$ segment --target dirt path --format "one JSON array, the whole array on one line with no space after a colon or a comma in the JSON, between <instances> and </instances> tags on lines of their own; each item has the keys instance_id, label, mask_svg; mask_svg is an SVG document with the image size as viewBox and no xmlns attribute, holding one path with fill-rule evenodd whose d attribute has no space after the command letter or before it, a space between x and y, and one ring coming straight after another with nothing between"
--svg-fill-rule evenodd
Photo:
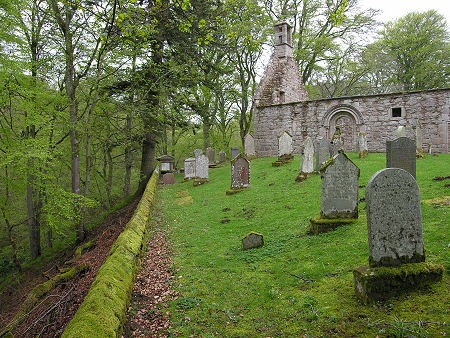
<instances>
[{"instance_id":1,"label":"dirt path","mask_svg":"<svg viewBox=\"0 0 450 338\"><path fill-rule=\"evenodd\" d=\"M12 331L15 337L59 337L83 301L99 269L107 257L111 247L130 219L137 205L138 199L107 217L103 224L96 229L96 235L91 235L90 239L98 237L95 245L82 254L76 261L63 267L71 267L80 264L91 264L91 269L83 275L80 275L66 283L61 284L49 293L42 302L29 312L24 321ZM58 260L52 262L39 271L35 272L31 270L26 272L23 280L7 289L0 295L0 327L4 327L10 322L33 287L58 273L58 266L62 266L69 257L62 256ZM47 279L42 273L46 272Z\"/></svg>"},{"instance_id":2,"label":"dirt path","mask_svg":"<svg viewBox=\"0 0 450 338\"><path fill-rule=\"evenodd\" d=\"M170 322L167 313L163 310L168 307L168 301L173 300L177 298L177 294L171 287L174 277L171 269L173 264L171 258L172 254L167 239L166 226L164 226L160 209L156 208L154 212L154 221L150 233L146 251L142 261L141 269L136 279L131 298L131 302L127 314L127 322L124 328L123 337L165 337L170 327Z\"/></svg>"}]
</instances>

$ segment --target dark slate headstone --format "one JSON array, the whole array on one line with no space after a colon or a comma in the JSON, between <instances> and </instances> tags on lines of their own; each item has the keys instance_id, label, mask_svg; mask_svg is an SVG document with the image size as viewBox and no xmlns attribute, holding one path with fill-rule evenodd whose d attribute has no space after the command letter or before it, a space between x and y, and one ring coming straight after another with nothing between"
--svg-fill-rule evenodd
<instances>
[{"instance_id":1,"label":"dark slate headstone","mask_svg":"<svg viewBox=\"0 0 450 338\"><path fill-rule=\"evenodd\" d=\"M231 160L233 160L238 154L239 156L239 147L231 147Z\"/></svg>"},{"instance_id":2,"label":"dark slate headstone","mask_svg":"<svg viewBox=\"0 0 450 338\"><path fill-rule=\"evenodd\" d=\"M415 141L410 139L406 137L401 137L391 141L386 141L386 168L401 168L407 171L416 179L416 145Z\"/></svg>"},{"instance_id":3,"label":"dark slate headstone","mask_svg":"<svg viewBox=\"0 0 450 338\"><path fill-rule=\"evenodd\" d=\"M330 144L328 140L324 137L321 137L317 143L316 146L316 167L315 172L319 172L320 168L324 163L328 161L330 152Z\"/></svg>"},{"instance_id":4,"label":"dark slate headstone","mask_svg":"<svg viewBox=\"0 0 450 338\"><path fill-rule=\"evenodd\" d=\"M231 165L231 189L235 189L248 188L250 185L250 162L244 155L240 154L232 160Z\"/></svg>"},{"instance_id":5,"label":"dark slate headstone","mask_svg":"<svg viewBox=\"0 0 450 338\"><path fill-rule=\"evenodd\" d=\"M360 170L343 152L339 152L328 164L321 169L322 186L321 191L321 216L324 218L358 218L358 183Z\"/></svg>"},{"instance_id":6,"label":"dark slate headstone","mask_svg":"<svg viewBox=\"0 0 450 338\"><path fill-rule=\"evenodd\" d=\"M226 161L226 152L222 150L219 153L219 162L221 163Z\"/></svg>"},{"instance_id":7,"label":"dark slate headstone","mask_svg":"<svg viewBox=\"0 0 450 338\"><path fill-rule=\"evenodd\" d=\"M174 174L172 173L165 173L163 176L163 181L165 185L170 185L175 183L174 180Z\"/></svg>"},{"instance_id":8,"label":"dark slate headstone","mask_svg":"<svg viewBox=\"0 0 450 338\"><path fill-rule=\"evenodd\" d=\"M209 164L214 164L215 162L215 156L216 152L215 148L209 148L208 146L206 153L207 158L208 156Z\"/></svg>"},{"instance_id":9,"label":"dark slate headstone","mask_svg":"<svg viewBox=\"0 0 450 338\"><path fill-rule=\"evenodd\" d=\"M425 261L422 228L422 221L419 189L417 183L410 173L402 169L394 168L386 168L375 173L369 181L366 187L365 199L366 203L369 250L369 261L371 266L397 266L403 263L413 263Z\"/></svg>"},{"instance_id":10,"label":"dark slate headstone","mask_svg":"<svg viewBox=\"0 0 450 338\"><path fill-rule=\"evenodd\" d=\"M242 238L242 242L243 250L262 247L264 243L263 235L253 232L249 233L249 234Z\"/></svg>"}]
</instances>

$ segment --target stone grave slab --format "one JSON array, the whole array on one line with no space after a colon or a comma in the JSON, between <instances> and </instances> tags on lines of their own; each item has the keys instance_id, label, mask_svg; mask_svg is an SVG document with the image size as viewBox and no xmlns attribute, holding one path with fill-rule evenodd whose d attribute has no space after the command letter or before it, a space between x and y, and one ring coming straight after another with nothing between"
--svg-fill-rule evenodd
<instances>
[{"instance_id":1,"label":"stone grave slab","mask_svg":"<svg viewBox=\"0 0 450 338\"><path fill-rule=\"evenodd\" d=\"M204 155L201 155L196 158L196 166L195 170L196 174L196 178L194 180L194 186L196 186L209 182L209 162L208 158Z\"/></svg>"},{"instance_id":2,"label":"stone grave slab","mask_svg":"<svg viewBox=\"0 0 450 338\"><path fill-rule=\"evenodd\" d=\"M231 160L235 158L235 157L239 155L239 147L231 147Z\"/></svg>"},{"instance_id":3,"label":"stone grave slab","mask_svg":"<svg viewBox=\"0 0 450 338\"><path fill-rule=\"evenodd\" d=\"M206 152L206 156L207 156L209 161L209 165L215 164L215 160L216 152L215 148L212 148L208 147Z\"/></svg>"},{"instance_id":4,"label":"stone grave slab","mask_svg":"<svg viewBox=\"0 0 450 338\"><path fill-rule=\"evenodd\" d=\"M424 246L423 242L421 209L419 189L417 183L410 173L400 168L385 168L374 174L367 184L365 197L367 213L367 220L369 251L369 266L363 266L353 271L355 293L364 304L389 298L403 293L442 280L443 266L425 262Z\"/></svg>"},{"instance_id":5,"label":"stone grave slab","mask_svg":"<svg viewBox=\"0 0 450 338\"><path fill-rule=\"evenodd\" d=\"M367 142L366 133L364 133L360 132L358 135L358 146L359 158L364 158L368 156L368 146Z\"/></svg>"},{"instance_id":6,"label":"stone grave slab","mask_svg":"<svg viewBox=\"0 0 450 338\"><path fill-rule=\"evenodd\" d=\"M226 161L226 152L222 150L219 153L219 163L222 163Z\"/></svg>"},{"instance_id":7,"label":"stone grave slab","mask_svg":"<svg viewBox=\"0 0 450 338\"><path fill-rule=\"evenodd\" d=\"M386 142L386 168L401 168L407 171L416 179L416 145L415 141L410 139L406 137L401 137L394 140Z\"/></svg>"},{"instance_id":8,"label":"stone grave slab","mask_svg":"<svg viewBox=\"0 0 450 338\"><path fill-rule=\"evenodd\" d=\"M171 171L170 173L167 173L163 174L163 183L166 185L170 185L175 183L174 179L174 175Z\"/></svg>"},{"instance_id":9,"label":"stone grave slab","mask_svg":"<svg viewBox=\"0 0 450 338\"><path fill-rule=\"evenodd\" d=\"M256 157L255 144L254 137L249 133L245 136L244 145L245 153L247 157L247 158L251 158Z\"/></svg>"},{"instance_id":10,"label":"stone grave slab","mask_svg":"<svg viewBox=\"0 0 450 338\"><path fill-rule=\"evenodd\" d=\"M296 181L302 181L309 177L313 175L314 169L314 145L313 141L311 137L307 137L305 141L301 158L301 164L299 173L296 178Z\"/></svg>"},{"instance_id":11,"label":"stone grave slab","mask_svg":"<svg viewBox=\"0 0 450 338\"><path fill-rule=\"evenodd\" d=\"M250 187L250 161L242 154L237 155L231 162L231 188L226 192L228 195L236 193L246 188Z\"/></svg>"},{"instance_id":12,"label":"stone grave slab","mask_svg":"<svg viewBox=\"0 0 450 338\"><path fill-rule=\"evenodd\" d=\"M186 181L192 179L194 179L196 176L195 170L196 166L196 160L194 157L190 157L184 160L184 180Z\"/></svg>"},{"instance_id":13,"label":"stone grave slab","mask_svg":"<svg viewBox=\"0 0 450 338\"><path fill-rule=\"evenodd\" d=\"M316 145L316 166L315 171L318 172L320 171L320 167L326 162L328 161L330 154L330 144L328 140L324 137L321 137L318 141Z\"/></svg>"},{"instance_id":14,"label":"stone grave slab","mask_svg":"<svg viewBox=\"0 0 450 338\"><path fill-rule=\"evenodd\" d=\"M201 149L195 149L194 152L194 157L196 158L202 154L203 153Z\"/></svg>"}]
</instances>

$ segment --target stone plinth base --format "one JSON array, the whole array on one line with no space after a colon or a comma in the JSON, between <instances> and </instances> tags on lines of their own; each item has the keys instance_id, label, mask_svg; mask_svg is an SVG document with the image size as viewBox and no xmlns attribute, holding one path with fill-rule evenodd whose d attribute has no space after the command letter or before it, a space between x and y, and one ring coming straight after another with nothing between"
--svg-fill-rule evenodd
<instances>
[{"instance_id":1,"label":"stone plinth base","mask_svg":"<svg viewBox=\"0 0 450 338\"><path fill-rule=\"evenodd\" d=\"M368 150L363 150L359 152L359 158L364 158L368 156Z\"/></svg>"},{"instance_id":2,"label":"stone plinth base","mask_svg":"<svg viewBox=\"0 0 450 338\"><path fill-rule=\"evenodd\" d=\"M423 262L421 263L413 263L401 265L400 267L378 267L372 268L363 266L353 271L355 292L357 296L363 303L368 304L380 300L384 300L397 295L426 286L432 283L438 282L442 279L443 273L443 266L430 263Z\"/></svg>"},{"instance_id":3,"label":"stone plinth base","mask_svg":"<svg viewBox=\"0 0 450 338\"><path fill-rule=\"evenodd\" d=\"M309 173L301 172L296 176L295 180L296 182L300 182L305 180L309 177L313 176L314 173L313 172Z\"/></svg>"},{"instance_id":4,"label":"stone plinth base","mask_svg":"<svg viewBox=\"0 0 450 338\"><path fill-rule=\"evenodd\" d=\"M194 177L187 177L189 178L185 178L184 177L183 182L187 182L194 179Z\"/></svg>"},{"instance_id":5,"label":"stone plinth base","mask_svg":"<svg viewBox=\"0 0 450 338\"><path fill-rule=\"evenodd\" d=\"M201 185L202 185L209 182L209 179L202 178L204 179L199 178L195 178L193 184L194 187Z\"/></svg>"},{"instance_id":6,"label":"stone plinth base","mask_svg":"<svg viewBox=\"0 0 450 338\"><path fill-rule=\"evenodd\" d=\"M229 189L226 191L226 195L232 195L240 192L246 188L231 188L233 189Z\"/></svg>"},{"instance_id":7,"label":"stone plinth base","mask_svg":"<svg viewBox=\"0 0 450 338\"><path fill-rule=\"evenodd\" d=\"M351 218L333 219L329 219L323 218L319 217L310 218L310 228L308 232L309 234L318 235L316 234L327 232L333 230L339 226L343 225L350 224L357 221L357 218Z\"/></svg>"}]
</instances>

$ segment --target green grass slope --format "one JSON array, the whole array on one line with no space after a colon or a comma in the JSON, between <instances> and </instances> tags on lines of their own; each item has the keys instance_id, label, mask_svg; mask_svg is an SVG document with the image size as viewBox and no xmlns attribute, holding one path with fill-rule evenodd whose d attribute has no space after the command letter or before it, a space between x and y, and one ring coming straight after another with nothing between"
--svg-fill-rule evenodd
<instances>
[{"instance_id":1,"label":"green grass slope","mask_svg":"<svg viewBox=\"0 0 450 338\"><path fill-rule=\"evenodd\" d=\"M251 163L251 188L234 195L226 196L225 191L230 188L231 170L229 165L210 170L210 183L194 188L191 182L182 182L182 175L177 175L175 185L165 187L158 192L165 219L169 227L175 254L177 282L176 286L183 295L169 306L173 324L170 334L213 336L354 336L400 336L411 335L437 336L450 333L449 323L449 228L450 214L448 206L435 206L422 203L423 229L427 262L445 264L444 281L429 288L373 305L366 306L359 303L353 291L352 269L368 263L368 252L365 203L359 203L359 219L355 224L343 226L334 231L316 236L306 235L310 217L318 216L320 211L320 176L316 175L299 184L294 181L299 169L299 156L294 161L281 167L271 167L274 158L255 159ZM432 181L432 177L449 175L450 154L441 154L417 160L417 178L422 200L450 195L449 188L444 187L450 180ZM353 152L348 156L361 169L359 198L364 197L364 187L375 172L385 167L385 154L369 154L368 158L360 159ZM252 230L264 235L265 247L245 251L241 250L241 237Z\"/></svg>"}]
</instances>

